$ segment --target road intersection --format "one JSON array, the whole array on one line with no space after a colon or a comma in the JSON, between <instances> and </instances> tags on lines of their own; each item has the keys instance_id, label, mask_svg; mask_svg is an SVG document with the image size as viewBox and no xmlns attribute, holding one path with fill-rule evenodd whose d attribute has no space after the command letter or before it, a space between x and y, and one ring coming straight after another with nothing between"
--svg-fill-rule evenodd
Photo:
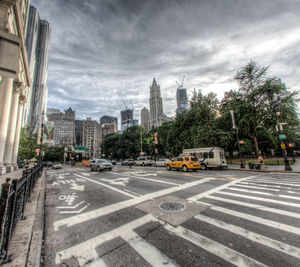
<instances>
[{"instance_id":1,"label":"road intersection","mask_svg":"<svg viewBox=\"0 0 300 267\"><path fill-rule=\"evenodd\" d=\"M163 168L139 167L129 168L117 165L112 171L100 172L91 172L86 168L65 167L61 170L46 170L45 239L44 266L199 266L300 266L300 182L295 174L274 174L231 171L213 171L189 172L167 171ZM164 206L169 207L165 211Z\"/></svg>"}]
</instances>

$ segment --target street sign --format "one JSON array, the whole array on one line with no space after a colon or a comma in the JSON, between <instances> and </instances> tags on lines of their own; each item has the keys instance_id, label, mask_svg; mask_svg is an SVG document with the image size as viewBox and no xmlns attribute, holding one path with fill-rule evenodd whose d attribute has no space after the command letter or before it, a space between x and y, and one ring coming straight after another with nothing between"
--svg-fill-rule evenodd
<instances>
[{"instance_id":1,"label":"street sign","mask_svg":"<svg viewBox=\"0 0 300 267\"><path fill-rule=\"evenodd\" d=\"M281 144L281 148L284 149L286 149L286 145L285 144Z\"/></svg>"},{"instance_id":2,"label":"street sign","mask_svg":"<svg viewBox=\"0 0 300 267\"><path fill-rule=\"evenodd\" d=\"M285 134L280 134L279 136L279 140L286 140L287 138Z\"/></svg>"}]
</instances>

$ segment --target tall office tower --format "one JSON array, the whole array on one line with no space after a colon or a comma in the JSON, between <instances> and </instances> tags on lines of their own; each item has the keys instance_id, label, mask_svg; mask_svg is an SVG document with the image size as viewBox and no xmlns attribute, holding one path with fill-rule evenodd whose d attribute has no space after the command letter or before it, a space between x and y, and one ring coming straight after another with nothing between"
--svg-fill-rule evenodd
<instances>
[{"instance_id":1,"label":"tall office tower","mask_svg":"<svg viewBox=\"0 0 300 267\"><path fill-rule=\"evenodd\" d=\"M135 126L139 125L138 124L137 120L134 120L133 117L133 109L125 108L125 110L122 110L121 113L121 131L124 131L130 127Z\"/></svg>"},{"instance_id":2,"label":"tall office tower","mask_svg":"<svg viewBox=\"0 0 300 267\"><path fill-rule=\"evenodd\" d=\"M187 89L183 88L183 86L182 85L177 88L176 96L177 100L177 105L176 114L179 114L183 112L188 110L188 104Z\"/></svg>"},{"instance_id":3,"label":"tall office tower","mask_svg":"<svg viewBox=\"0 0 300 267\"><path fill-rule=\"evenodd\" d=\"M48 116L48 120L54 122L54 145L59 146L70 146L74 145L75 133L75 111L73 111L70 107L69 109L64 111L64 113L60 112L58 113L54 113Z\"/></svg>"},{"instance_id":4,"label":"tall office tower","mask_svg":"<svg viewBox=\"0 0 300 267\"><path fill-rule=\"evenodd\" d=\"M30 68L32 79L32 84L31 91L28 96L30 100L30 108L28 105L26 108L23 121L31 126L32 133L36 133L41 126L42 120L42 113L46 110L47 92L47 76L48 60L50 37L51 33L49 23L44 20L40 20L39 15L36 9L32 6L30 6L29 21L26 38L27 51L30 63Z\"/></svg>"},{"instance_id":5,"label":"tall office tower","mask_svg":"<svg viewBox=\"0 0 300 267\"><path fill-rule=\"evenodd\" d=\"M26 94L31 82L25 43L25 38L30 1L26 0L1 0L0 3L0 175L18 168L17 167L17 158L21 125L22 120L23 106L26 102Z\"/></svg>"},{"instance_id":6,"label":"tall office tower","mask_svg":"<svg viewBox=\"0 0 300 267\"><path fill-rule=\"evenodd\" d=\"M101 133L101 128L100 124L96 121L95 120L91 120L91 118L87 118L87 119L83 121L83 146L89 149L89 157L92 158L101 157L100 153Z\"/></svg>"},{"instance_id":7,"label":"tall office tower","mask_svg":"<svg viewBox=\"0 0 300 267\"><path fill-rule=\"evenodd\" d=\"M162 98L161 97L160 86L157 85L155 78L153 78L152 86L150 86L150 97L149 101L150 105L150 120L149 125L150 129L161 126L162 124L163 123L169 120L170 120L163 112Z\"/></svg>"},{"instance_id":8,"label":"tall office tower","mask_svg":"<svg viewBox=\"0 0 300 267\"><path fill-rule=\"evenodd\" d=\"M78 146L82 146L83 144L83 120L75 120L75 144Z\"/></svg>"},{"instance_id":9,"label":"tall office tower","mask_svg":"<svg viewBox=\"0 0 300 267\"><path fill-rule=\"evenodd\" d=\"M101 117L100 120L100 125L107 124L113 124L113 123L117 125L118 125L118 119L115 117L113 117L105 115Z\"/></svg>"},{"instance_id":10,"label":"tall office tower","mask_svg":"<svg viewBox=\"0 0 300 267\"><path fill-rule=\"evenodd\" d=\"M148 109L144 107L141 111L141 126L143 127L147 130L149 130L149 111Z\"/></svg>"}]
</instances>

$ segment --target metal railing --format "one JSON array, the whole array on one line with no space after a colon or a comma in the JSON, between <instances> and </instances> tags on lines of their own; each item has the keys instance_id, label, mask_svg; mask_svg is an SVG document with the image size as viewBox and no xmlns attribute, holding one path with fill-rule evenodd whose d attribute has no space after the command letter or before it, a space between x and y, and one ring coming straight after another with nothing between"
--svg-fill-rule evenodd
<instances>
[{"instance_id":1,"label":"metal railing","mask_svg":"<svg viewBox=\"0 0 300 267\"><path fill-rule=\"evenodd\" d=\"M6 178L6 183L2 184L0 203L0 265L4 262L8 260L8 246L11 239L16 229L17 224L21 219L25 219L24 214L24 210L27 202L31 202L30 197L36 182L41 175L43 166L40 165L24 170L20 179L13 179L11 184L10 182L11 178Z\"/></svg>"}]
</instances>

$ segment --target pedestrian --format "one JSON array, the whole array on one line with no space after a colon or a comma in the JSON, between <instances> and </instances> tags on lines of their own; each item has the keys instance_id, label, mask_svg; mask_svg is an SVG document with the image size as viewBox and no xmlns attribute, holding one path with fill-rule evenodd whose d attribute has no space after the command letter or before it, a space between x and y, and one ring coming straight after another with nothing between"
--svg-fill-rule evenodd
<instances>
[{"instance_id":1,"label":"pedestrian","mask_svg":"<svg viewBox=\"0 0 300 267\"><path fill-rule=\"evenodd\" d=\"M263 157L261 156L263 155L259 155L258 160L257 162L263 166L265 168L266 168Z\"/></svg>"}]
</instances>

